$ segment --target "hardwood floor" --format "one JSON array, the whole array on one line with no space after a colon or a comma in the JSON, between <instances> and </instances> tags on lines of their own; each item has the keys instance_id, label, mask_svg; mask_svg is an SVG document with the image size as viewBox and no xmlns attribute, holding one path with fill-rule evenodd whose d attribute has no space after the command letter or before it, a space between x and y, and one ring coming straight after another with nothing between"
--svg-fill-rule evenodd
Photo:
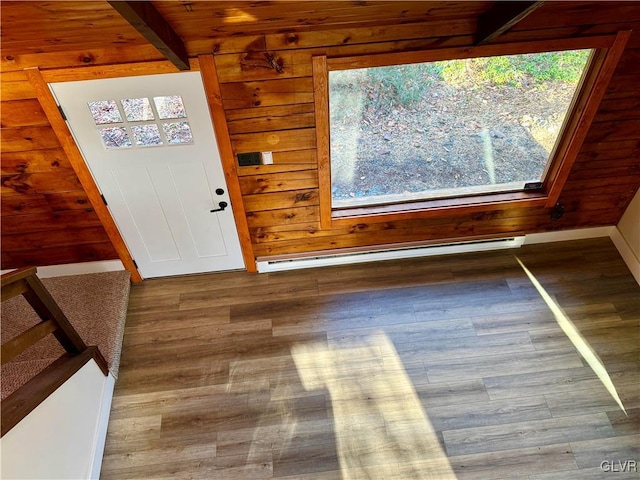
<instances>
[{"instance_id":1,"label":"hardwood floor","mask_svg":"<svg viewBox=\"0 0 640 480\"><path fill-rule=\"evenodd\" d=\"M120 373L114 397L101 479L155 478L245 479L260 478L333 479L425 479L429 478L554 480L563 479L639 478L640 463L640 289L608 238L527 246L515 250L407 260L257 275L238 272L149 280L132 288ZM570 322L562 324L519 265L515 256L528 268ZM599 377L590 366L600 360L607 373ZM622 411L614 396L618 395L627 413ZM616 390L604 388L609 378Z\"/></svg>"}]
</instances>

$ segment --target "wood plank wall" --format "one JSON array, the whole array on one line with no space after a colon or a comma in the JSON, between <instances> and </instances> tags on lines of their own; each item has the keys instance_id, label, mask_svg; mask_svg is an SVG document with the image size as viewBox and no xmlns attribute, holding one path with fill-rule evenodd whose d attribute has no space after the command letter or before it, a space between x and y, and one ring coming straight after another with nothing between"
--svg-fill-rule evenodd
<instances>
[{"instance_id":1,"label":"wood plank wall","mask_svg":"<svg viewBox=\"0 0 640 480\"><path fill-rule=\"evenodd\" d=\"M214 51L228 126L235 152L274 151L274 166L240 167L239 174L255 256L260 256L393 243L514 234L616 224L640 183L640 33L633 34L560 199L567 211L560 221L550 221L548 209L495 209L480 213L382 223L358 223L346 228L320 230L313 100L311 85L311 55L350 55L469 45L474 39L477 11L467 18L369 27L277 33L262 35L248 30L246 35L213 40L191 34L186 42L191 56ZM117 258L115 253L39 105L22 69L37 66L43 69L129 63L162 59L149 45L96 48L80 51L33 53L1 58L2 206L2 269L32 264L57 264ZM635 2L610 5L605 2L549 2L498 40L502 42L612 33L621 29L640 29L640 6ZM270 68L267 56L283 63L281 73Z\"/></svg>"},{"instance_id":2,"label":"wood plank wall","mask_svg":"<svg viewBox=\"0 0 640 480\"><path fill-rule=\"evenodd\" d=\"M434 219L414 219L381 223L355 223L347 228L320 229L318 201L318 175L316 159L313 97L311 75L311 57L318 54L351 55L451 46L470 45L476 22L470 18L436 23L304 32L266 35L242 52L220 53L215 58L234 152L274 151L274 166L239 167L239 173L255 256L264 256L401 242L434 241L484 236L504 235L616 224L640 184L640 34L635 33L621 61L560 199L567 211L561 220L551 221L548 209L525 209L505 208L473 214L460 213ZM610 33L629 28L640 29L640 9L638 5L610 8L602 4L585 9L585 5L547 4L501 38L499 42L520 41ZM282 64L282 73L267 67L267 54Z\"/></svg>"},{"instance_id":3,"label":"wood plank wall","mask_svg":"<svg viewBox=\"0 0 640 480\"><path fill-rule=\"evenodd\" d=\"M14 268L27 265L48 265L118 258L114 249L90 204L37 99L33 88L22 71L3 71L1 81L2 90L1 119L2 159L1 163L2 183L0 194L2 218L2 268Z\"/></svg>"},{"instance_id":4,"label":"wood plank wall","mask_svg":"<svg viewBox=\"0 0 640 480\"><path fill-rule=\"evenodd\" d=\"M97 50L42 54L31 54L18 57L3 57L1 61L2 72L0 76L1 100L0 104L1 164L1 186L0 190L2 269L15 268L30 265L51 265L117 259L117 254L88 199L36 97L36 92L24 73L23 68L42 66L46 68L114 63L115 58L132 61L160 59L159 54L146 47L131 48L129 57Z\"/></svg>"}]
</instances>

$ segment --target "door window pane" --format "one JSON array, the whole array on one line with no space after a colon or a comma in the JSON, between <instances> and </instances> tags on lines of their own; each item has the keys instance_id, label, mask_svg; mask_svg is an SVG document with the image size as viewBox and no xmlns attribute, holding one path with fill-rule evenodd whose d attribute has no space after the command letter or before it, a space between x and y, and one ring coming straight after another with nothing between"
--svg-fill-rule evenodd
<instances>
[{"instance_id":1,"label":"door window pane","mask_svg":"<svg viewBox=\"0 0 640 480\"><path fill-rule=\"evenodd\" d=\"M159 132L158 126L155 124L146 124L144 125L132 125L131 128L137 145L142 146L149 146L160 145L163 143Z\"/></svg>"},{"instance_id":2,"label":"door window pane","mask_svg":"<svg viewBox=\"0 0 640 480\"><path fill-rule=\"evenodd\" d=\"M184 121L171 120L186 118L186 111L181 96L177 95L153 97L153 104L150 97L128 98L118 100L109 100L88 102L88 106L96 125L119 123L108 128L97 128L107 149L169 145L176 145L193 143L192 131L188 122ZM165 122L160 120L169 120Z\"/></svg>"},{"instance_id":3,"label":"door window pane","mask_svg":"<svg viewBox=\"0 0 640 480\"><path fill-rule=\"evenodd\" d=\"M126 117L128 121L145 121L154 119L154 115L148 98L133 98L131 99L125 99L121 100Z\"/></svg>"},{"instance_id":4,"label":"door window pane","mask_svg":"<svg viewBox=\"0 0 640 480\"><path fill-rule=\"evenodd\" d=\"M111 127L109 128L101 128L99 131L104 144L107 149L126 148L133 146L125 127Z\"/></svg>"},{"instance_id":5,"label":"door window pane","mask_svg":"<svg viewBox=\"0 0 640 480\"><path fill-rule=\"evenodd\" d=\"M191 143L193 140L191 130L188 122L178 122L174 123L167 123L163 124L163 129L169 144L176 144Z\"/></svg>"},{"instance_id":6,"label":"door window pane","mask_svg":"<svg viewBox=\"0 0 640 480\"><path fill-rule=\"evenodd\" d=\"M122 122L121 116L115 101L111 100L104 101L96 101L87 103L94 121L97 125Z\"/></svg>"},{"instance_id":7,"label":"door window pane","mask_svg":"<svg viewBox=\"0 0 640 480\"><path fill-rule=\"evenodd\" d=\"M154 97L154 100L160 119L186 118L186 112L182 100L180 96L174 95L176 96L166 96Z\"/></svg>"}]
</instances>

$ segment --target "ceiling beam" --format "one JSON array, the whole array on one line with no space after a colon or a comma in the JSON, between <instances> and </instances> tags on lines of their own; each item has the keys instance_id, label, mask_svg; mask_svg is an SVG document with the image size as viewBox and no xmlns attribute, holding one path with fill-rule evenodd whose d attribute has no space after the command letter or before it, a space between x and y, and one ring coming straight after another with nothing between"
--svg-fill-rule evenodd
<instances>
[{"instance_id":1,"label":"ceiling beam","mask_svg":"<svg viewBox=\"0 0 640 480\"><path fill-rule=\"evenodd\" d=\"M479 17L476 35L474 45L482 45L490 42L519 22L542 5L544 1L497 1L493 6Z\"/></svg>"},{"instance_id":2,"label":"ceiling beam","mask_svg":"<svg viewBox=\"0 0 640 480\"><path fill-rule=\"evenodd\" d=\"M108 2L114 9L159 51L180 70L189 70L190 66L186 49L182 40L156 9L150 1L125 1L115 0Z\"/></svg>"}]
</instances>

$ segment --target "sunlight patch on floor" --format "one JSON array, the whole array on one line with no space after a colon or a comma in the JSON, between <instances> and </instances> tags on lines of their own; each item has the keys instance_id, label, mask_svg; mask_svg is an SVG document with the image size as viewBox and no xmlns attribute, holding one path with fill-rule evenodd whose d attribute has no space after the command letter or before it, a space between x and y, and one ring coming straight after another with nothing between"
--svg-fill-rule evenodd
<instances>
[{"instance_id":1,"label":"sunlight patch on floor","mask_svg":"<svg viewBox=\"0 0 640 480\"><path fill-rule=\"evenodd\" d=\"M304 387L308 390L327 389L330 394L339 462L344 479L456 479L455 475L397 353L392 343L383 333L377 333L348 346L328 347L323 344L297 344L292 349L293 358Z\"/></svg>"},{"instance_id":2,"label":"sunlight patch on floor","mask_svg":"<svg viewBox=\"0 0 640 480\"><path fill-rule=\"evenodd\" d=\"M516 259L522 268L553 314L559 326L602 383L609 393L617 403L622 411L627 415L627 413L615 387L604 365L596 353L579 331L575 325L563 310L544 288L537 279L516 255Z\"/></svg>"}]
</instances>

